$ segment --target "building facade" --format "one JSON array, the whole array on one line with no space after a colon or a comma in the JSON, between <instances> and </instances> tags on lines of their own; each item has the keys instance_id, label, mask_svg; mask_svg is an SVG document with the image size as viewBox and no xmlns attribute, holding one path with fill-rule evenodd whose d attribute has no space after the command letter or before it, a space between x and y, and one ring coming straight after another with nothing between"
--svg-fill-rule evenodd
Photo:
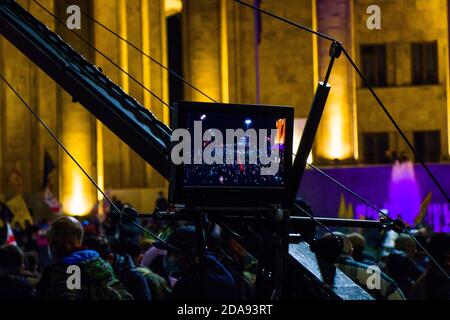
<instances>
[{"instance_id":1,"label":"building facade","mask_svg":"<svg viewBox=\"0 0 450 320\"><path fill-rule=\"evenodd\" d=\"M307 116L317 82L323 79L329 61L328 50L331 43L229 0L37 0L64 22L73 14L68 9L69 3L75 5L159 62L177 72L214 100L233 103L255 103L294 106L297 127L295 141L299 140L304 120ZM408 138L427 162L446 162L450 160L450 121L448 29L448 2L444 0L378 0L261 0L262 8L339 39L352 56ZM167 188L166 181L7 41L3 37L0 41L0 70L66 145L87 171L98 181L100 186L142 210L151 210L157 191ZM336 61L330 78L331 92L317 137L312 156L314 163L326 165L356 165L386 163L399 156L413 158L406 145L344 57ZM24 193L41 193L44 170L44 153L48 152L56 165L52 178L54 190L67 214L82 215L87 214L100 197L88 181L45 131L4 85L0 85L1 150L0 155L1 193L6 200L14 192L10 182L11 172L20 172ZM110 33L85 15L81 13L81 30L73 30L88 42L82 41L63 23L56 20L31 0L17 0L23 7L59 34L114 81L166 123L170 122L170 110L143 88L147 88L168 103L178 100L210 101L208 97L179 81L156 63ZM374 4L379 8L380 29L369 28L368 21L374 13L367 9ZM111 63L109 59L133 76L137 83Z\"/></svg>"}]
</instances>

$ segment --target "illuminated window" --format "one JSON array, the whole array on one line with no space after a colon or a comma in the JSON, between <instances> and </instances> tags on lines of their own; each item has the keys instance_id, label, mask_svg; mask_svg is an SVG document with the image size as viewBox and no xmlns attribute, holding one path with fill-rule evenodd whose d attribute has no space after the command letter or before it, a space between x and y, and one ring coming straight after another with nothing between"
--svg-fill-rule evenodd
<instances>
[{"instance_id":1,"label":"illuminated window","mask_svg":"<svg viewBox=\"0 0 450 320\"><path fill-rule=\"evenodd\" d=\"M438 84L438 64L437 45L437 41L432 42L412 43L411 47L412 55L412 83L416 85L429 84Z\"/></svg>"},{"instance_id":2,"label":"illuminated window","mask_svg":"<svg viewBox=\"0 0 450 320\"><path fill-rule=\"evenodd\" d=\"M362 71L371 86L383 87L387 85L387 61L386 44L378 44L376 45L361 45L361 63Z\"/></svg>"}]
</instances>

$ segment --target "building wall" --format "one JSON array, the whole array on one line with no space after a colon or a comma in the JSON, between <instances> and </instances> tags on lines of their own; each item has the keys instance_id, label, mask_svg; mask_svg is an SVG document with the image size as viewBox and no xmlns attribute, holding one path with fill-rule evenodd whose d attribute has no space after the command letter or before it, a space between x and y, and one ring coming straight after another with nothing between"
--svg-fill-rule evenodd
<instances>
[{"instance_id":1,"label":"building wall","mask_svg":"<svg viewBox=\"0 0 450 320\"><path fill-rule=\"evenodd\" d=\"M389 88L377 88L376 91L395 119L412 142L414 130L441 130L441 148L443 157L448 156L448 131L447 127L448 105L447 89L448 85L448 35L447 0L383 1L376 1L381 8L382 26L381 30L369 30L366 26L367 15L366 10L374 1L362 0L355 0L354 5L355 23L354 21L356 57L358 62L360 55L359 48L360 44L387 44L388 74ZM392 149L400 151L409 150L376 102L371 96L367 89L361 88L361 84L358 80L357 98L358 114L358 129L360 136L367 132L392 132L390 140ZM411 42L430 41L438 40L438 56L439 84L433 85L415 86L411 85L412 64L411 59Z\"/></svg>"}]
</instances>

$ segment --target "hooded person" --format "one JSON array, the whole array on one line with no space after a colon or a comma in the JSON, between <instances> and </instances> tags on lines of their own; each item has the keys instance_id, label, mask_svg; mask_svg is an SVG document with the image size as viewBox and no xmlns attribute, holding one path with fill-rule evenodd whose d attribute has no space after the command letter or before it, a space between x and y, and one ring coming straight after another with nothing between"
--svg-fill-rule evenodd
<instances>
[{"instance_id":1,"label":"hooded person","mask_svg":"<svg viewBox=\"0 0 450 320\"><path fill-rule=\"evenodd\" d=\"M135 265L140 274L145 278L151 291L153 300L166 300L171 291L166 279L159 275L149 268L141 265L143 255L141 247L136 243L132 241L126 241L121 244L121 253L124 253L128 255L132 258Z\"/></svg>"},{"instance_id":2,"label":"hooded person","mask_svg":"<svg viewBox=\"0 0 450 320\"><path fill-rule=\"evenodd\" d=\"M112 250L110 245L106 238L100 237L87 237L83 243L86 247L99 253L101 257L111 265L115 273L123 284L128 292L133 296L135 300L151 300L152 296L150 287L145 278L137 268L135 262L129 254L120 250L120 246L116 246L118 250ZM124 243L128 243L129 241L124 241Z\"/></svg>"},{"instance_id":3,"label":"hooded person","mask_svg":"<svg viewBox=\"0 0 450 320\"><path fill-rule=\"evenodd\" d=\"M196 234L195 227L191 226L183 226L176 229L168 236L165 242L156 242L154 246L162 250L167 250L168 254L165 258L165 265L169 270L171 277L176 279L169 299L174 300L233 300L238 299L238 291L233 276L223 265L213 253L207 252L202 255L198 255L198 244Z\"/></svg>"},{"instance_id":4,"label":"hooded person","mask_svg":"<svg viewBox=\"0 0 450 320\"><path fill-rule=\"evenodd\" d=\"M37 293L39 298L50 300L132 300L133 298L126 290L119 280L115 276L112 268L106 261L101 258L98 252L91 250L84 249L81 245L83 237L83 228L79 221L71 217L60 217L52 222L48 231L47 235L49 243L49 247L52 257L52 263L44 269L41 279L37 286Z\"/></svg>"}]
</instances>

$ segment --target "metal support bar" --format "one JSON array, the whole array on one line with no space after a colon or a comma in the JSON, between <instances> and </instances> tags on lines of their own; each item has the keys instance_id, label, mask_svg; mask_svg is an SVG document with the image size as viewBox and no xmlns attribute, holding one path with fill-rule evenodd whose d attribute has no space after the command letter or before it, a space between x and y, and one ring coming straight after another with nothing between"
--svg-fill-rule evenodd
<instances>
[{"instance_id":1,"label":"metal support bar","mask_svg":"<svg viewBox=\"0 0 450 320\"><path fill-rule=\"evenodd\" d=\"M315 218L319 221L326 226L340 227L357 228L380 229L380 230L384 228L384 225L380 221L372 220L362 220L350 219L328 218ZM290 224L294 226L299 224L306 225L315 225L317 224L308 217L290 216Z\"/></svg>"}]
</instances>

